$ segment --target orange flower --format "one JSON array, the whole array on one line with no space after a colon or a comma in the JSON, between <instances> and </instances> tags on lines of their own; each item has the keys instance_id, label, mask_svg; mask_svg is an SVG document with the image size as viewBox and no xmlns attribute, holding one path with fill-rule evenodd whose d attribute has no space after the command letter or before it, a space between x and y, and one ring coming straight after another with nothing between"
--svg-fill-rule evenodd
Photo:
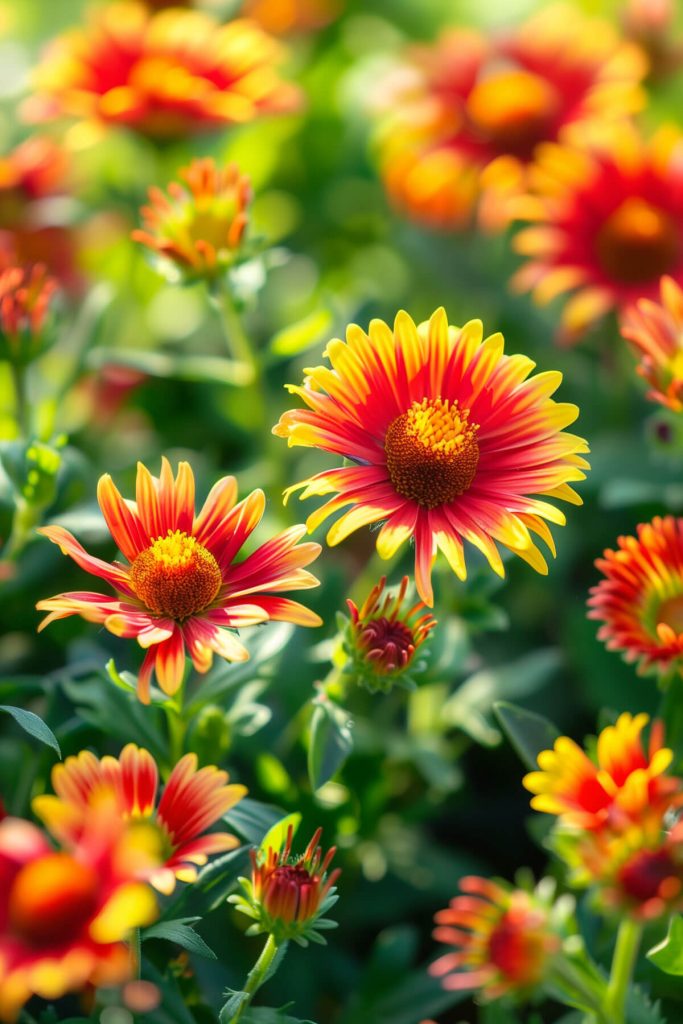
<instances>
[{"instance_id":1,"label":"orange flower","mask_svg":"<svg viewBox=\"0 0 683 1024\"><path fill-rule=\"evenodd\" d=\"M309 940L325 943L317 931L336 927L336 923L321 917L337 900L334 885L341 872L339 868L327 873L336 850L333 846L323 858L319 843L322 833L321 827L316 831L303 854L295 858L290 857L294 830L289 825L286 842L281 850L270 847L264 852L251 851L252 879L239 879L246 894L228 898L238 910L255 920L246 934L265 932L273 935L278 943L292 939L305 947Z\"/></svg>"},{"instance_id":2,"label":"orange flower","mask_svg":"<svg viewBox=\"0 0 683 1024\"><path fill-rule=\"evenodd\" d=\"M173 9L151 12L142 3L122 2L94 10L89 27L73 29L53 42L35 76L36 95L30 113L35 119L68 116L126 126L154 139L172 139L249 121L263 114L293 110L299 103L299 91L279 78L274 67L281 54L278 44L253 22L237 19L223 25L201 11Z\"/></svg>"},{"instance_id":3,"label":"orange flower","mask_svg":"<svg viewBox=\"0 0 683 1024\"><path fill-rule=\"evenodd\" d=\"M622 651L627 662L637 662L639 674L680 672L683 668L683 519L668 516L654 518L651 523L637 525L637 536L619 536L617 551L608 549L595 564L605 577L591 591L589 618L602 621L597 637L605 642L608 649Z\"/></svg>"},{"instance_id":4,"label":"orange flower","mask_svg":"<svg viewBox=\"0 0 683 1024\"><path fill-rule=\"evenodd\" d=\"M548 144L539 153L538 163L530 172L531 193L519 207L520 216L538 223L519 232L514 240L517 251L531 259L513 277L513 288L532 291L538 304L545 304L563 293L575 292L565 305L562 318L564 336L570 340L577 337L593 322L612 309L620 310L641 298L657 298L661 276L667 274L680 283L683 276L683 140L676 130L661 130L647 145L631 128L602 133L580 150Z\"/></svg>"},{"instance_id":5,"label":"orange flower","mask_svg":"<svg viewBox=\"0 0 683 1024\"><path fill-rule=\"evenodd\" d=\"M26 364L44 352L52 340L49 324L50 303L57 288L57 282L47 275L44 265L36 264L30 270L15 266L0 272L0 356L15 364Z\"/></svg>"},{"instance_id":6,"label":"orange flower","mask_svg":"<svg viewBox=\"0 0 683 1024\"><path fill-rule=\"evenodd\" d=\"M430 614L423 614L412 622L413 617L426 608L420 600L407 610L402 607L410 578L404 576L396 595L387 594L382 602L386 581L384 575L373 588L359 609L351 599L346 600L352 617L346 634L344 647L350 657L350 664L345 671L351 671L358 681L370 689L389 691L396 682L411 688L415 685L408 673L412 668L416 653L437 623ZM419 670L419 663L414 667Z\"/></svg>"},{"instance_id":7,"label":"orange flower","mask_svg":"<svg viewBox=\"0 0 683 1024\"><path fill-rule=\"evenodd\" d=\"M624 712L614 725L604 728L598 737L596 761L592 760L570 737L558 737L553 749L541 752L538 756L539 770L525 775L523 784L534 796L530 803L534 809L559 816L562 822L583 830L598 831L603 829L622 830L651 819L659 826L667 810L683 802L683 779L665 774L673 759L673 751L663 746L663 722L653 722L648 749L644 749L641 735L649 717L643 713L634 716Z\"/></svg>"},{"instance_id":8,"label":"orange flower","mask_svg":"<svg viewBox=\"0 0 683 1024\"><path fill-rule=\"evenodd\" d=\"M186 279L204 278L211 279L233 265L238 258L248 220L248 205L252 196L249 179L240 173L235 163L219 169L211 158L194 159L189 166L181 169L178 174L184 183L170 182L167 196L160 188L152 187L149 191L150 205L142 208L144 229L132 232L132 238L162 257L163 265L177 275L179 271Z\"/></svg>"},{"instance_id":9,"label":"orange flower","mask_svg":"<svg viewBox=\"0 0 683 1024\"><path fill-rule=\"evenodd\" d=\"M384 179L393 200L415 218L436 227L461 228L467 224L477 201L481 198L480 215L486 227L502 228L511 216L510 201L524 183L527 166L540 142L581 139L587 123L622 119L641 107L644 99L639 84L647 68L641 50L620 40L609 23L583 17L575 8L560 4L547 7L515 30L488 38L468 29L448 29L434 45L412 48L410 63L399 70L387 86L388 95L381 104L389 113L381 125L380 148Z\"/></svg>"},{"instance_id":10,"label":"orange flower","mask_svg":"<svg viewBox=\"0 0 683 1024\"><path fill-rule=\"evenodd\" d=\"M188 463L180 463L175 481L169 462L163 458L160 480L152 476L144 465L138 463L136 502L125 501L107 474L99 479L98 500L109 530L129 565L103 562L89 554L63 526L49 526L39 530L86 571L107 581L116 591L115 597L89 592L64 593L39 602L36 608L50 612L40 625L41 629L54 620L77 614L121 637L134 638L147 650L138 678L138 695L145 704L150 701L150 682L153 671L163 691L172 696L183 683L186 648L197 672L207 672L215 653L229 661L245 661L249 654L232 632L271 619L312 626L321 624L319 617L297 602L276 595L290 589L307 589L319 583L305 568L320 552L319 544L297 544L306 530L303 526L292 527L263 544L240 563L233 560L260 521L266 504L262 490L254 491L238 505L236 479L228 476L216 482L199 514L195 516L194 476Z\"/></svg>"},{"instance_id":11,"label":"orange flower","mask_svg":"<svg viewBox=\"0 0 683 1024\"><path fill-rule=\"evenodd\" d=\"M675 412L683 412L683 292L672 278L665 276L660 281L661 303L642 298L625 310L620 322L621 335L630 342L635 353L641 360L637 370L638 374L646 380L651 388L647 395L649 399L659 402Z\"/></svg>"},{"instance_id":12,"label":"orange flower","mask_svg":"<svg viewBox=\"0 0 683 1024\"><path fill-rule=\"evenodd\" d=\"M478 989L486 999L496 999L508 993L531 991L548 977L553 958L560 952L562 942L551 901L542 898L538 890L534 893L478 876L466 876L459 881L462 894L452 899L448 908L435 914L436 928L433 933L435 940L454 946L456 951L445 955L431 965L430 974L443 978L443 987L450 990Z\"/></svg>"},{"instance_id":13,"label":"orange flower","mask_svg":"<svg viewBox=\"0 0 683 1024\"><path fill-rule=\"evenodd\" d=\"M204 833L247 793L243 785L227 785L228 774L210 765L198 770L196 754L186 754L175 766L157 804L159 781L157 765L149 752L130 743L122 751L119 759L107 756L99 759L87 750L67 759L52 769L52 783L56 796L43 795L33 799L33 809L53 835L62 842L77 842L93 802L98 800L103 789L111 788L116 796L118 811L124 821L143 822L156 826L165 856L162 866L154 866L148 880L165 895L173 891L176 879L190 883L197 878L196 866L203 866L211 854L227 851L239 845L237 837L225 832Z\"/></svg>"},{"instance_id":14,"label":"orange flower","mask_svg":"<svg viewBox=\"0 0 683 1024\"><path fill-rule=\"evenodd\" d=\"M150 863L141 832L129 833L113 810L113 805L105 798L93 806L77 843L56 852L37 828L28 822L9 817L0 822L0 1021L13 1022L22 1005L34 994L50 1001L90 985L115 985L130 977L131 956L123 941L132 929L150 923L156 915L156 904L151 889L139 880L141 865Z\"/></svg>"},{"instance_id":15,"label":"orange flower","mask_svg":"<svg viewBox=\"0 0 683 1024\"><path fill-rule=\"evenodd\" d=\"M336 18L342 11L346 0L246 0L242 8L242 14L257 21L265 30L277 36L293 33L310 33L320 30Z\"/></svg>"},{"instance_id":16,"label":"orange flower","mask_svg":"<svg viewBox=\"0 0 683 1024\"><path fill-rule=\"evenodd\" d=\"M500 333L483 340L482 323L473 320L462 328L450 327L443 308L418 328L405 312L398 313L393 330L380 320L373 320L367 334L354 324L347 329L347 341L332 340L325 351L333 367L310 368L303 386L287 386L310 408L285 412L273 432L293 445L316 447L352 461L352 466L327 470L288 489L286 495L304 486L303 496L337 494L308 518L309 531L346 506L352 506L330 529L326 541L334 545L363 525L385 521L376 538L379 556L389 559L409 537L415 540L415 574L418 593L427 606L433 603L431 571L438 547L461 580L466 576L463 539L478 547L501 577L505 572L497 546L499 542L544 574L548 566L530 533L538 534L555 553L546 520L563 525L565 516L546 500L548 496L581 504L570 483L585 478L587 442L562 430L579 414L575 405L556 404L550 397L562 381L559 373L550 372L526 379L534 365L526 356L505 356Z\"/></svg>"}]
</instances>

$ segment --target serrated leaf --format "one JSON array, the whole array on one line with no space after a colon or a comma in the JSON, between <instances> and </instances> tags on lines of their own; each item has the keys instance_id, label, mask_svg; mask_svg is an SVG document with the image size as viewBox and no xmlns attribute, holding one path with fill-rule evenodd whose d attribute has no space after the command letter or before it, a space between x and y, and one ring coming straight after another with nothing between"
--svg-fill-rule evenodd
<instances>
[{"instance_id":1,"label":"serrated leaf","mask_svg":"<svg viewBox=\"0 0 683 1024\"><path fill-rule=\"evenodd\" d=\"M281 850L286 841L289 828L291 827L293 835L296 834L302 819L302 814L295 812L288 815L271 827L264 837L260 845L260 849L263 853L270 847L277 851Z\"/></svg>"},{"instance_id":2,"label":"serrated leaf","mask_svg":"<svg viewBox=\"0 0 683 1024\"><path fill-rule=\"evenodd\" d=\"M327 699L316 704L312 719L308 755L308 772L312 789L316 791L332 778L349 756L353 748L353 738L349 724L349 716L347 711Z\"/></svg>"},{"instance_id":3,"label":"serrated leaf","mask_svg":"<svg viewBox=\"0 0 683 1024\"><path fill-rule=\"evenodd\" d=\"M653 1004L647 995L638 985L630 988L627 999L626 1008L626 1024L667 1024L666 1018L662 1015L659 1002Z\"/></svg>"},{"instance_id":4,"label":"serrated leaf","mask_svg":"<svg viewBox=\"0 0 683 1024\"><path fill-rule=\"evenodd\" d=\"M552 747L560 732L547 718L508 702L496 702L494 706L494 711L505 734L525 765L531 770L537 770L537 757L540 752Z\"/></svg>"},{"instance_id":5,"label":"serrated leaf","mask_svg":"<svg viewBox=\"0 0 683 1024\"><path fill-rule=\"evenodd\" d=\"M216 955L203 939L191 926L202 918L196 917L191 917L159 922L144 930L141 935L143 941L152 938L166 940L179 946L188 952L210 959L217 959Z\"/></svg>"},{"instance_id":6,"label":"serrated leaf","mask_svg":"<svg viewBox=\"0 0 683 1024\"><path fill-rule=\"evenodd\" d=\"M61 758L61 752L59 744L52 731L39 716L32 712L21 708L7 705L0 705L0 710L10 715L21 728L32 737L49 746L56 751L57 755Z\"/></svg>"},{"instance_id":7,"label":"serrated leaf","mask_svg":"<svg viewBox=\"0 0 683 1024\"><path fill-rule=\"evenodd\" d=\"M683 976L683 917L677 915L671 918L667 935L661 942L651 948L646 955L649 960L664 973L675 976Z\"/></svg>"}]
</instances>

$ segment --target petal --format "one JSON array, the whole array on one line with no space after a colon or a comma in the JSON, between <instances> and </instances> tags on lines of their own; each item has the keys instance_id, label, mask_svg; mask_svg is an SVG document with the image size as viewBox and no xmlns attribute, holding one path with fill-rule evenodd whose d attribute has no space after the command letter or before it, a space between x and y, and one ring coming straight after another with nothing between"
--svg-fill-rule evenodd
<instances>
[{"instance_id":1,"label":"petal","mask_svg":"<svg viewBox=\"0 0 683 1024\"><path fill-rule=\"evenodd\" d=\"M134 561L138 554L150 544L138 515L124 500L109 475L105 474L99 480L97 490L97 497L99 505L110 532L120 551L129 562Z\"/></svg>"},{"instance_id":2,"label":"petal","mask_svg":"<svg viewBox=\"0 0 683 1024\"><path fill-rule=\"evenodd\" d=\"M70 557L83 569L93 575L106 580L112 587L131 597L135 596L130 586L128 572L121 566L114 564L107 563L89 554L69 531L60 526L53 525L39 528L37 532L45 536L60 547L61 552Z\"/></svg>"}]
</instances>

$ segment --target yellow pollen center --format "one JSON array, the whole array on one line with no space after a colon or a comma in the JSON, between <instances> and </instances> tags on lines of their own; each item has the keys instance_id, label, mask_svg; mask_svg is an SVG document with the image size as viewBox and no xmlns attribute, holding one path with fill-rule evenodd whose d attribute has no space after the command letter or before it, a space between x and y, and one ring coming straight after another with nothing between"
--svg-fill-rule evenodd
<instances>
[{"instance_id":1,"label":"yellow pollen center","mask_svg":"<svg viewBox=\"0 0 683 1024\"><path fill-rule=\"evenodd\" d=\"M657 625L662 624L666 624L678 635L683 634L683 593L679 595L669 598L662 602L657 611L656 618Z\"/></svg>"},{"instance_id":2,"label":"yellow pollen center","mask_svg":"<svg viewBox=\"0 0 683 1024\"><path fill-rule=\"evenodd\" d=\"M618 281L628 285L657 279L672 269L680 255L681 245L679 233L671 219L666 213L640 198L632 197L621 204L606 221L597 236L597 251L599 260L604 270Z\"/></svg>"},{"instance_id":3,"label":"yellow pollen center","mask_svg":"<svg viewBox=\"0 0 683 1024\"><path fill-rule=\"evenodd\" d=\"M425 398L420 402L414 402L408 411L395 419L388 427L384 444L389 475L396 492L427 508L434 508L449 503L469 489L474 479L479 459L477 437L478 425L469 423L469 410L459 408L457 401L451 402L440 398L432 399Z\"/></svg>"},{"instance_id":4,"label":"yellow pollen center","mask_svg":"<svg viewBox=\"0 0 683 1024\"><path fill-rule=\"evenodd\" d=\"M527 154L547 133L548 127L559 106L560 99L556 91L547 81L532 73L519 70L504 70L486 77L476 84L468 99L467 110L474 125L494 143L514 153Z\"/></svg>"},{"instance_id":5,"label":"yellow pollen center","mask_svg":"<svg viewBox=\"0 0 683 1024\"><path fill-rule=\"evenodd\" d=\"M181 621L205 609L216 598L222 583L222 573L214 556L193 537L182 531L168 531L167 536L159 537L135 558L130 569L130 578L133 589L142 602L153 612Z\"/></svg>"}]
</instances>

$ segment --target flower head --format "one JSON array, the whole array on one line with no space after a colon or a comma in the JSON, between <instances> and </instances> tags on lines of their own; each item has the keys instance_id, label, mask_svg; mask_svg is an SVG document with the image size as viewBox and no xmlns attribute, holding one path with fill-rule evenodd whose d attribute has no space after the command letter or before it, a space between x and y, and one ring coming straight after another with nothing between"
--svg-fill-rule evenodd
<instances>
[{"instance_id":1,"label":"flower head","mask_svg":"<svg viewBox=\"0 0 683 1024\"><path fill-rule=\"evenodd\" d=\"M36 73L32 116L47 119L64 115L126 126L154 139L172 139L249 121L265 113L288 111L298 106L298 90L280 79L274 67L280 55L279 45L253 22L237 19L223 25L201 11L174 9L153 12L140 2L120 2L95 10L88 27L73 29L53 42Z\"/></svg>"},{"instance_id":2,"label":"flower head","mask_svg":"<svg viewBox=\"0 0 683 1024\"><path fill-rule=\"evenodd\" d=\"M562 321L565 338L573 339L609 310L620 310L642 298L657 298L662 274L683 282L683 141L676 130L663 129L647 144L631 128L623 127L617 131L599 133L599 137L588 137L582 149L547 144L539 153L537 165L530 171L531 194L519 207L520 214L535 225L521 230L514 239L517 250L529 259L512 281L518 290L531 290L541 305L565 293L574 292L563 308Z\"/></svg>"},{"instance_id":3,"label":"flower head","mask_svg":"<svg viewBox=\"0 0 683 1024\"><path fill-rule=\"evenodd\" d=\"M307 589L319 583L305 568L320 552L319 544L298 543L305 532L304 526L292 527L263 544L240 563L234 559L263 516L266 498L259 489L237 504L237 486L234 477L224 477L214 485L201 511L195 516L195 483L190 464L181 462L175 480L169 462L163 458L160 478L153 477L142 463L138 464L135 502L124 500L108 474L100 478L97 499L112 536L129 564L108 563L89 555L67 529L59 526L42 527L41 532L86 571L107 581L116 591L114 596L90 592L65 593L39 602L37 608L49 612L40 629L55 620L76 614L103 626L118 637L135 638L147 651L138 678L138 694L143 703L150 700L150 680L154 671L162 691L172 696L183 683L186 649L197 672L208 672L215 653L229 661L247 660L249 654L234 635L234 630L273 619L311 626L320 624L319 617L297 602L278 594L291 589Z\"/></svg>"},{"instance_id":4,"label":"flower head","mask_svg":"<svg viewBox=\"0 0 683 1024\"><path fill-rule=\"evenodd\" d=\"M237 909L254 920L246 934L270 933L278 943L291 939L304 946L310 941L325 943L318 931L336 927L336 923L322 917L337 901L334 886L341 869L327 871L337 849L333 847L323 856L319 843L322 829L316 831L303 854L298 857L291 857L293 830L290 825L284 846L280 849L269 847L264 851L251 851L252 867L252 879L239 879L246 895L229 897Z\"/></svg>"},{"instance_id":5,"label":"flower head","mask_svg":"<svg viewBox=\"0 0 683 1024\"><path fill-rule=\"evenodd\" d=\"M340 12L345 4L345 0L246 0L242 10L243 15L256 21L267 31L277 36L290 34L311 33L319 30L332 21Z\"/></svg>"},{"instance_id":6,"label":"flower head","mask_svg":"<svg viewBox=\"0 0 683 1024\"><path fill-rule=\"evenodd\" d=\"M639 674L679 672L683 671L683 519L668 516L654 518L651 523L637 525L637 536L619 536L617 550L607 549L595 564L604 577L591 591L589 617L601 621L598 638L606 643L607 649L621 651L626 661L637 662Z\"/></svg>"},{"instance_id":7,"label":"flower head","mask_svg":"<svg viewBox=\"0 0 683 1024\"><path fill-rule=\"evenodd\" d=\"M392 199L415 218L437 227L459 228L467 224L479 199L481 218L488 227L501 227L510 217L509 201L523 186L527 167L540 142L580 139L588 122L605 123L628 116L643 104L640 83L647 66L639 49L622 41L609 23L582 16L575 8L562 4L548 5L515 30L488 37L468 29L449 29L433 45L414 47L407 62L387 85L386 115L381 122L380 149L384 179Z\"/></svg>"},{"instance_id":8,"label":"flower head","mask_svg":"<svg viewBox=\"0 0 683 1024\"><path fill-rule=\"evenodd\" d=\"M344 649L350 658L344 672L351 672L358 681L372 691L382 690L387 692L396 684L411 688L415 685L409 673L422 667L415 660L416 653L436 625L436 621L429 613L423 614L425 606L420 600L407 610L403 607L409 580L404 577L396 594L384 594L386 579L383 575L359 609L351 599L346 600L352 618L345 629Z\"/></svg>"},{"instance_id":9,"label":"flower head","mask_svg":"<svg viewBox=\"0 0 683 1024\"><path fill-rule=\"evenodd\" d=\"M660 283L661 303L642 298L625 310L620 322L621 335L629 341L634 352L641 360L636 372L651 385L647 397L662 404L675 412L683 412L683 292L672 278L664 276Z\"/></svg>"},{"instance_id":10,"label":"flower head","mask_svg":"<svg viewBox=\"0 0 683 1024\"><path fill-rule=\"evenodd\" d=\"M30 269L14 266L0 272L0 357L16 364L26 364L44 352L52 342L54 334L51 313L51 303L58 286L56 281L48 275L43 265L37 264Z\"/></svg>"},{"instance_id":11,"label":"flower head","mask_svg":"<svg viewBox=\"0 0 683 1024\"><path fill-rule=\"evenodd\" d=\"M666 774L674 757L672 751L663 745L663 725L661 721L653 723L648 748L644 746L641 734L648 721L648 715L623 713L614 725L607 726L598 736L595 761L569 737L558 737L552 750L545 750L538 755L539 770L526 775L523 781L526 788L534 795L531 804L534 809L558 816L562 822L586 831L599 831L603 829L624 830L649 818L660 825L665 814L673 806L683 803L683 779Z\"/></svg>"},{"instance_id":12,"label":"flower head","mask_svg":"<svg viewBox=\"0 0 683 1024\"><path fill-rule=\"evenodd\" d=\"M34 994L52 1000L90 985L116 985L130 976L131 956L123 941L132 929L150 923L156 915L156 902L150 888L139 879L142 866L149 863L146 843L140 832L130 833L115 813L106 795L94 806L77 842L56 851L33 824L7 816L0 824L0 1020L13 1021L22 1005Z\"/></svg>"},{"instance_id":13,"label":"flower head","mask_svg":"<svg viewBox=\"0 0 683 1024\"><path fill-rule=\"evenodd\" d=\"M430 974L443 978L444 989L478 989L486 999L496 999L508 993L527 993L547 978L551 964L562 948L561 918L566 916L568 905L562 901L553 901L554 893L543 883L533 892L477 876L468 876L460 879L461 894L451 900L449 907L435 914L436 929L433 934L436 940L455 947L455 951L445 955L431 965Z\"/></svg>"},{"instance_id":14,"label":"flower head","mask_svg":"<svg viewBox=\"0 0 683 1024\"><path fill-rule=\"evenodd\" d=\"M219 169L211 158L194 159L191 164L178 172L183 183L170 182L167 195L156 186L149 189L150 205L142 208L144 230L135 230L131 236L161 258L162 269L176 277L180 274L187 280L210 279L230 268L239 258L248 221L248 206L251 196L250 180L240 173L235 163Z\"/></svg>"},{"instance_id":15,"label":"flower head","mask_svg":"<svg viewBox=\"0 0 683 1024\"><path fill-rule=\"evenodd\" d=\"M33 803L33 810L60 841L75 841L80 834L92 806L100 798L101 790L111 788L115 793L118 812L125 822L142 822L156 829L164 859L162 865L153 867L148 880L163 893L173 892L176 879L193 882L197 874L197 867L206 864L209 855L235 848L239 843L236 837L226 832L204 833L246 794L246 787L234 784L228 785L228 774L210 765L198 770L196 754L186 754L175 766L158 801L159 776L156 762L147 750L128 743L118 759L108 756L99 759L87 750L52 768L52 783L57 796L38 796Z\"/></svg>"},{"instance_id":16,"label":"flower head","mask_svg":"<svg viewBox=\"0 0 683 1024\"><path fill-rule=\"evenodd\" d=\"M314 446L354 462L352 466L327 470L288 489L288 493L304 486L303 496L336 494L307 520L310 530L346 506L352 506L330 529L326 541L334 545L363 525L385 521L376 539L380 556L389 559L406 539L415 538L415 580L421 600L432 606L431 569L438 547L461 580L466 576L463 539L478 547L501 577L505 570L496 543L501 543L541 572L547 572L547 563L530 534L538 535L555 551L546 520L562 525L565 516L545 499L553 497L581 504L570 484L585 477L587 442L561 429L574 421L579 411L572 405L555 403L550 397L561 383L561 374L550 372L527 378L534 365L527 357L505 355L500 333L483 340L482 323L473 320L462 328L450 327L442 308L418 328L405 312L398 313L393 330L380 320L371 322L368 334L353 324L347 329L347 341L332 340L325 351L333 367L310 368L303 386L288 386L310 408L286 411L273 431L292 445Z\"/></svg>"}]
</instances>

